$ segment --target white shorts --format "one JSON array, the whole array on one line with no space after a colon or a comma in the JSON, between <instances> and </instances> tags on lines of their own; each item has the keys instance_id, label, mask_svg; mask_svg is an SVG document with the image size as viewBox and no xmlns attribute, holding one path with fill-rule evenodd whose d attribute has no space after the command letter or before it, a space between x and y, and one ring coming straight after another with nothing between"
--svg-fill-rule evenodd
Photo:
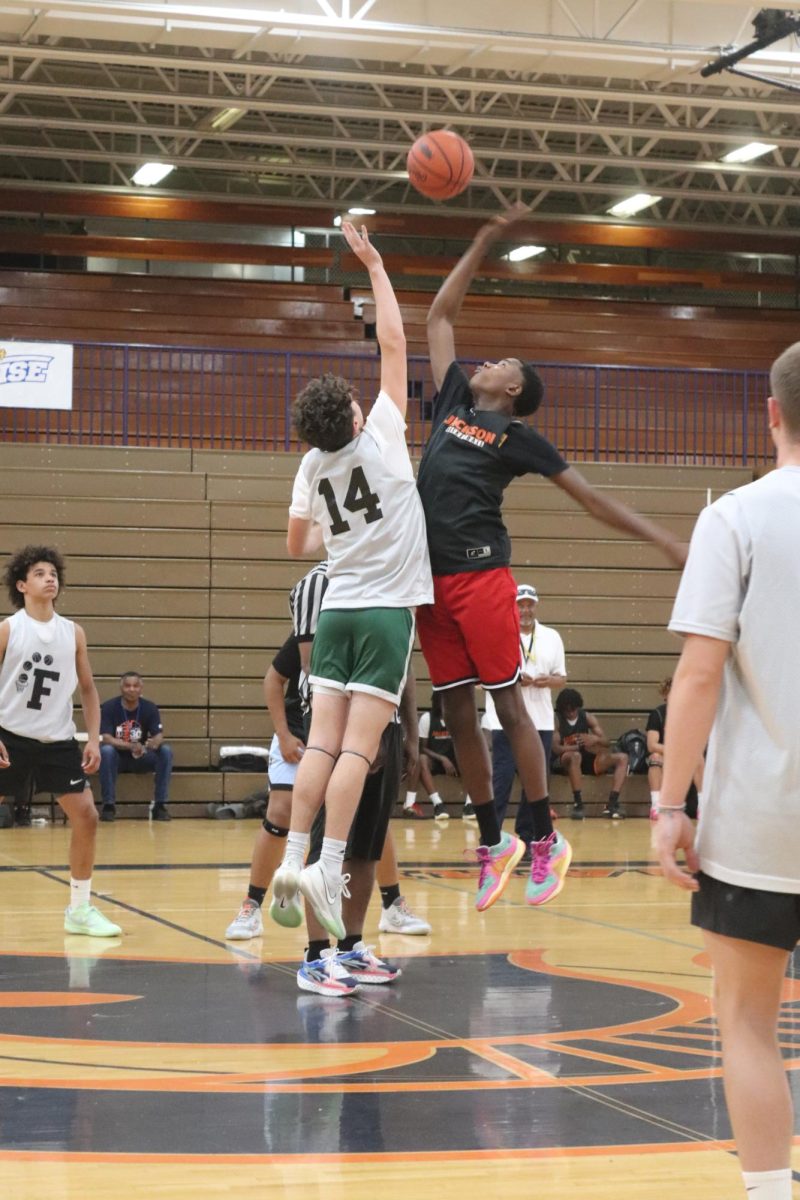
<instances>
[{"instance_id":1,"label":"white shorts","mask_svg":"<svg viewBox=\"0 0 800 1200\"><path fill-rule=\"evenodd\" d=\"M293 790L299 763L286 763L282 756L277 735L273 735L269 750L268 769L268 775L270 787L275 790Z\"/></svg>"}]
</instances>

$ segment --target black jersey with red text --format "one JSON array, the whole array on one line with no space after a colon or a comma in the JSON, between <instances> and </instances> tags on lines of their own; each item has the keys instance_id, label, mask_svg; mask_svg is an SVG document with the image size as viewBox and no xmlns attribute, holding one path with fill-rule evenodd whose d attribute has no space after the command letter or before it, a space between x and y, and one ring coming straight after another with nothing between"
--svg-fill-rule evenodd
<instances>
[{"instance_id":1,"label":"black jersey with red text","mask_svg":"<svg viewBox=\"0 0 800 1200\"><path fill-rule=\"evenodd\" d=\"M474 409L468 378L455 361L448 369L434 405L432 430L419 467L418 487L425 515L432 570L434 574L450 574L508 566L510 559L510 539L500 514L504 490L514 478L530 473L551 477L567 469L568 464L548 441L518 419L503 413Z\"/></svg>"}]
</instances>

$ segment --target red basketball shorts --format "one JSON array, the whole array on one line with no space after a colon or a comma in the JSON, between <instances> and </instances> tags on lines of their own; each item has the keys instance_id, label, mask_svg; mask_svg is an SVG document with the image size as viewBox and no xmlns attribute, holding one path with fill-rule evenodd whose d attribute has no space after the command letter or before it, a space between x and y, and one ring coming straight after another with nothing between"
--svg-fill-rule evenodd
<instances>
[{"instance_id":1,"label":"red basketball shorts","mask_svg":"<svg viewBox=\"0 0 800 1200\"><path fill-rule=\"evenodd\" d=\"M434 689L443 690L469 683L480 683L487 689L504 687L514 683L520 676L520 631L515 582L508 567L434 577L434 603L417 609L417 626L422 650L429 668Z\"/></svg>"}]
</instances>

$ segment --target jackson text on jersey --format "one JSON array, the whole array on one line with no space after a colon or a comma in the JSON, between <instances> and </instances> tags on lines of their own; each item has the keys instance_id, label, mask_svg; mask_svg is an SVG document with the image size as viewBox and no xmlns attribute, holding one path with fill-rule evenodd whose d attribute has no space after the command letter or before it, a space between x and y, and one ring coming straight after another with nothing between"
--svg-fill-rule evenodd
<instances>
[{"instance_id":1,"label":"jackson text on jersey","mask_svg":"<svg viewBox=\"0 0 800 1200\"><path fill-rule=\"evenodd\" d=\"M451 413L445 419L446 433L453 435L461 441L480 447L484 445L493 445L497 438L497 434L484 428L478 424L469 424L455 414Z\"/></svg>"}]
</instances>

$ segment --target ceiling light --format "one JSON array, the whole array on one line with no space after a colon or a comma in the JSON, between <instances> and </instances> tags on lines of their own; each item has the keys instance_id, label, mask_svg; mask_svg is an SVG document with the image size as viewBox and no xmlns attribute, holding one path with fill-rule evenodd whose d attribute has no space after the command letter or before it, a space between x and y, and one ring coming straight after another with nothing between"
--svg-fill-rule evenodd
<instances>
[{"instance_id":1,"label":"ceiling light","mask_svg":"<svg viewBox=\"0 0 800 1200\"><path fill-rule=\"evenodd\" d=\"M149 162L142 165L135 173L132 177L132 183L141 186L154 186L160 182L175 169L174 164Z\"/></svg>"},{"instance_id":2,"label":"ceiling light","mask_svg":"<svg viewBox=\"0 0 800 1200\"><path fill-rule=\"evenodd\" d=\"M199 130L206 130L220 133L226 131L245 115L246 109L242 107L232 106L209 111L193 126Z\"/></svg>"},{"instance_id":3,"label":"ceiling light","mask_svg":"<svg viewBox=\"0 0 800 1200\"><path fill-rule=\"evenodd\" d=\"M522 246L517 247L509 252L506 257L513 262L523 261L536 256L545 252L548 247L533 245Z\"/></svg>"},{"instance_id":4,"label":"ceiling light","mask_svg":"<svg viewBox=\"0 0 800 1200\"><path fill-rule=\"evenodd\" d=\"M376 211L374 208L368 207L352 207L348 209L348 214L354 216L364 216L375 215Z\"/></svg>"},{"instance_id":5,"label":"ceiling light","mask_svg":"<svg viewBox=\"0 0 800 1200\"><path fill-rule=\"evenodd\" d=\"M648 207L659 202L662 198L661 196L644 193L637 193L615 204L606 211L610 214L617 216L631 216Z\"/></svg>"},{"instance_id":6,"label":"ceiling light","mask_svg":"<svg viewBox=\"0 0 800 1200\"><path fill-rule=\"evenodd\" d=\"M777 148L776 144L772 143L766 143L754 141L735 149L722 157L721 161L728 163L743 163L751 161Z\"/></svg>"}]
</instances>

